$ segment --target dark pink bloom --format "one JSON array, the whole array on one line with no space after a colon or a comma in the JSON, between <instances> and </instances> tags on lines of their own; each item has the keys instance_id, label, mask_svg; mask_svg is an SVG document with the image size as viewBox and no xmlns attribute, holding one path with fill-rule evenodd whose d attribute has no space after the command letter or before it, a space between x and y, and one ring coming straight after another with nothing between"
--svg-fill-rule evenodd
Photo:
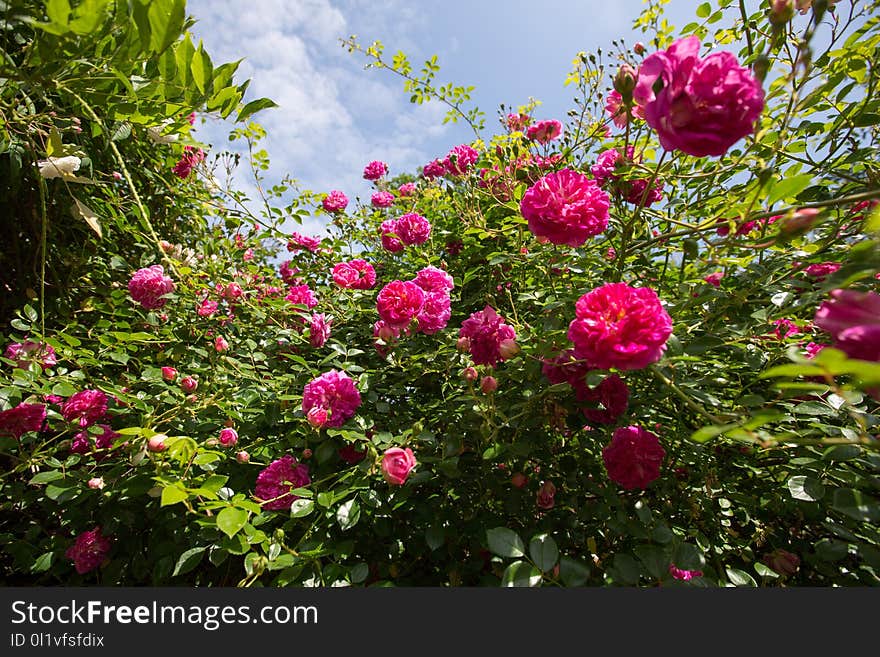
<instances>
[{"instance_id":1,"label":"dark pink bloom","mask_svg":"<svg viewBox=\"0 0 880 657\"><path fill-rule=\"evenodd\" d=\"M392 206L395 200L393 193L385 191L377 191L371 195L371 202L372 206L380 208L386 208Z\"/></svg>"},{"instance_id":2,"label":"dark pink bloom","mask_svg":"<svg viewBox=\"0 0 880 657\"><path fill-rule=\"evenodd\" d=\"M322 206L325 211L335 213L344 211L348 204L349 200L343 192L338 190L332 190L322 201Z\"/></svg>"},{"instance_id":3,"label":"dark pink bloom","mask_svg":"<svg viewBox=\"0 0 880 657\"><path fill-rule=\"evenodd\" d=\"M198 380L191 376L186 376L181 379L180 386L183 391L189 393L193 392L197 389L198 385Z\"/></svg>"},{"instance_id":4,"label":"dark pink bloom","mask_svg":"<svg viewBox=\"0 0 880 657\"><path fill-rule=\"evenodd\" d=\"M659 477L661 465L666 452L661 446L657 435L638 426L619 427L614 433L611 441L603 450L603 460L610 479L626 489L644 489L653 481Z\"/></svg>"},{"instance_id":5,"label":"dark pink bloom","mask_svg":"<svg viewBox=\"0 0 880 657\"><path fill-rule=\"evenodd\" d=\"M607 424L613 424L626 412L630 395L628 387L618 374L613 374L604 379L596 388L591 389L584 386L577 390L577 399L582 402L593 402L598 405L594 407L583 407L582 410L587 419L594 423Z\"/></svg>"},{"instance_id":6,"label":"dark pink bloom","mask_svg":"<svg viewBox=\"0 0 880 657\"><path fill-rule=\"evenodd\" d=\"M500 349L501 343L506 340L512 340L516 338L515 330L510 326L504 323L504 319L492 307L487 305L483 310L472 313L462 324L459 334L460 337L467 338L469 351L475 364L495 366L499 361L505 360Z\"/></svg>"},{"instance_id":7,"label":"dark pink bloom","mask_svg":"<svg viewBox=\"0 0 880 657\"><path fill-rule=\"evenodd\" d=\"M543 361L542 372L552 384L568 383L577 393L582 393L588 390L585 380L586 375L591 371L590 365L576 358L572 349L560 352L557 356Z\"/></svg>"},{"instance_id":8,"label":"dark pink bloom","mask_svg":"<svg viewBox=\"0 0 880 657\"><path fill-rule=\"evenodd\" d=\"M429 265L418 272L413 282L427 292L450 292L454 287L454 281L452 276L441 269Z\"/></svg>"},{"instance_id":9,"label":"dark pink bloom","mask_svg":"<svg viewBox=\"0 0 880 657\"><path fill-rule=\"evenodd\" d=\"M317 252L320 248L322 240L319 238L303 235L297 232L293 232L290 239L287 244L287 250L292 252L300 250L302 248L306 249L311 252Z\"/></svg>"},{"instance_id":10,"label":"dark pink bloom","mask_svg":"<svg viewBox=\"0 0 880 657\"><path fill-rule=\"evenodd\" d=\"M100 433L92 433L88 430L84 430L76 434L71 445L71 452L75 453L84 454L92 450L92 436L94 436L94 449L109 449L115 440L120 437L120 434L112 430L111 426L104 424L99 424L94 427L100 429Z\"/></svg>"},{"instance_id":11,"label":"dark pink bloom","mask_svg":"<svg viewBox=\"0 0 880 657\"><path fill-rule=\"evenodd\" d=\"M644 118L643 109L638 105L633 105L628 111L624 103L621 94L615 90L611 90L606 99L605 110L611 118L614 125L619 128L623 128L635 118Z\"/></svg>"},{"instance_id":12,"label":"dark pink bloom","mask_svg":"<svg viewBox=\"0 0 880 657\"><path fill-rule=\"evenodd\" d=\"M65 556L73 561L77 573L84 574L97 569L106 559L111 547L111 542L109 537L102 536L100 526L93 530L84 532L77 536L73 545L66 550Z\"/></svg>"},{"instance_id":13,"label":"dark pink bloom","mask_svg":"<svg viewBox=\"0 0 880 657\"><path fill-rule=\"evenodd\" d=\"M341 426L354 415L361 404L361 398L354 381L345 373L334 370L330 370L309 382L305 387L303 394L302 411L306 415L316 408L326 411L327 415L322 426L334 428Z\"/></svg>"},{"instance_id":14,"label":"dark pink bloom","mask_svg":"<svg viewBox=\"0 0 880 657\"><path fill-rule=\"evenodd\" d=\"M19 441L24 433L40 431L45 423L47 413L46 408L43 404L21 403L16 406L7 410L0 412L0 435L12 436Z\"/></svg>"},{"instance_id":15,"label":"dark pink bloom","mask_svg":"<svg viewBox=\"0 0 880 657\"><path fill-rule=\"evenodd\" d=\"M383 176L388 173L388 165L381 161L371 161L364 169L363 174L363 178L369 180L374 181L379 179Z\"/></svg>"},{"instance_id":16,"label":"dark pink bloom","mask_svg":"<svg viewBox=\"0 0 880 657\"><path fill-rule=\"evenodd\" d=\"M398 192L401 197L406 197L410 196L415 193L416 189L416 185L414 182L410 182L401 185L398 189Z\"/></svg>"},{"instance_id":17,"label":"dark pink bloom","mask_svg":"<svg viewBox=\"0 0 880 657\"><path fill-rule=\"evenodd\" d=\"M291 266L291 260L286 260L279 267L279 274L285 284L290 285L297 282L302 282L297 280L296 274L300 271L298 268Z\"/></svg>"},{"instance_id":18,"label":"dark pink bloom","mask_svg":"<svg viewBox=\"0 0 880 657\"><path fill-rule=\"evenodd\" d=\"M851 358L872 361L880 361L880 297L877 293L843 289L836 289L830 292L831 299L823 302L817 311L813 321L817 326L831 334L833 346L847 354Z\"/></svg>"},{"instance_id":19,"label":"dark pink bloom","mask_svg":"<svg viewBox=\"0 0 880 657\"><path fill-rule=\"evenodd\" d=\"M163 296L175 291L175 284L170 277L165 276L163 267L159 265L152 266L138 270L133 276L128 285L128 289L132 298L146 309L157 309L163 307L167 301Z\"/></svg>"},{"instance_id":20,"label":"dark pink bloom","mask_svg":"<svg viewBox=\"0 0 880 657\"><path fill-rule=\"evenodd\" d=\"M569 326L568 337L574 345L574 354L597 370L615 368L623 370L641 369L659 360L665 350L667 341L672 332L672 320L663 308L655 291L650 288L635 288L623 283L608 283L582 296L576 303L576 316Z\"/></svg>"},{"instance_id":21,"label":"dark pink bloom","mask_svg":"<svg viewBox=\"0 0 880 657\"><path fill-rule=\"evenodd\" d=\"M813 277L820 281L824 280L825 277L838 271L841 267L841 263L831 262L824 262L810 265L804 269L804 273L809 276Z\"/></svg>"},{"instance_id":22,"label":"dark pink bloom","mask_svg":"<svg viewBox=\"0 0 880 657\"><path fill-rule=\"evenodd\" d=\"M380 229L381 241L383 248L393 253L402 251L405 247L404 243L400 240L397 231L397 219L387 219L381 223Z\"/></svg>"},{"instance_id":23,"label":"dark pink bloom","mask_svg":"<svg viewBox=\"0 0 880 657\"><path fill-rule=\"evenodd\" d=\"M168 382L172 382L176 379L178 372L175 368L166 366L161 368L162 378Z\"/></svg>"},{"instance_id":24,"label":"dark pink bloom","mask_svg":"<svg viewBox=\"0 0 880 657\"><path fill-rule=\"evenodd\" d=\"M404 330L408 335L410 330L399 327L391 326L382 320L378 320L373 327L373 337L377 339L374 343L374 347L380 356L385 357L400 335ZM380 340L385 344L380 344Z\"/></svg>"},{"instance_id":25,"label":"dark pink bloom","mask_svg":"<svg viewBox=\"0 0 880 657\"><path fill-rule=\"evenodd\" d=\"M342 288L357 289L370 289L375 285L376 277L375 269L366 261L362 259L355 259L348 262L337 263L332 270L332 275L334 282Z\"/></svg>"},{"instance_id":26,"label":"dark pink bloom","mask_svg":"<svg viewBox=\"0 0 880 657\"><path fill-rule=\"evenodd\" d=\"M222 352L228 350L229 345L228 341L224 337L220 336L216 336L214 340L214 347L217 352Z\"/></svg>"},{"instance_id":27,"label":"dark pink bloom","mask_svg":"<svg viewBox=\"0 0 880 657\"><path fill-rule=\"evenodd\" d=\"M627 202L637 205L643 205L649 207L663 198L663 182L655 179L654 185L648 190L649 179L638 179L622 180L616 172L619 167L625 167L635 161L634 148L629 146L625 159L617 149L610 149L602 152L598 157L595 165L590 168L599 186L612 187L620 192Z\"/></svg>"},{"instance_id":28,"label":"dark pink bloom","mask_svg":"<svg viewBox=\"0 0 880 657\"><path fill-rule=\"evenodd\" d=\"M702 577L703 575L702 571L696 570L686 570L678 568L674 564L670 564L668 569L673 578L684 581L688 581L695 577Z\"/></svg>"},{"instance_id":29,"label":"dark pink bloom","mask_svg":"<svg viewBox=\"0 0 880 657\"><path fill-rule=\"evenodd\" d=\"M407 327L412 320L416 318L423 308L425 297L424 291L417 285L410 281L395 280L384 286L377 296L377 310L381 319L391 326L401 328Z\"/></svg>"},{"instance_id":30,"label":"dark pink bloom","mask_svg":"<svg viewBox=\"0 0 880 657\"><path fill-rule=\"evenodd\" d=\"M528 139L544 144L559 137L562 131L562 124L556 120L541 120L530 125L526 131L526 135Z\"/></svg>"},{"instance_id":31,"label":"dark pink bloom","mask_svg":"<svg viewBox=\"0 0 880 657\"><path fill-rule=\"evenodd\" d=\"M197 310L197 314L201 317L209 317L216 313L219 306L217 301L205 299L200 304Z\"/></svg>"},{"instance_id":32,"label":"dark pink bloom","mask_svg":"<svg viewBox=\"0 0 880 657\"><path fill-rule=\"evenodd\" d=\"M423 176L429 180L443 176L445 173L445 168L442 162L435 160L423 166Z\"/></svg>"},{"instance_id":33,"label":"dark pink bloom","mask_svg":"<svg viewBox=\"0 0 880 657\"><path fill-rule=\"evenodd\" d=\"M16 366L20 369L27 369L31 362L38 362L44 370L57 364L57 356L54 348L50 345L40 342L35 342L28 339L21 343L12 343L6 349L4 355L8 359L16 361Z\"/></svg>"},{"instance_id":34,"label":"dark pink bloom","mask_svg":"<svg viewBox=\"0 0 880 657\"><path fill-rule=\"evenodd\" d=\"M447 290L435 292L425 292L424 301L422 308L416 318L418 322L418 330L423 333L429 335L433 335L446 327L451 316L451 301Z\"/></svg>"},{"instance_id":35,"label":"dark pink bloom","mask_svg":"<svg viewBox=\"0 0 880 657\"><path fill-rule=\"evenodd\" d=\"M381 466L383 477L389 484L396 485L403 485L406 481L412 469L416 466L417 462L411 449L407 448L392 447L386 450L382 457Z\"/></svg>"},{"instance_id":36,"label":"dark pink bloom","mask_svg":"<svg viewBox=\"0 0 880 657\"><path fill-rule=\"evenodd\" d=\"M708 275L702 279L707 283L715 287L720 287L720 282L724 275L724 272L715 272Z\"/></svg>"},{"instance_id":37,"label":"dark pink bloom","mask_svg":"<svg viewBox=\"0 0 880 657\"><path fill-rule=\"evenodd\" d=\"M202 149L190 146L185 146L184 151L180 159L175 165L172 170L175 175L182 179L187 178L198 164L205 159L205 153Z\"/></svg>"},{"instance_id":38,"label":"dark pink bloom","mask_svg":"<svg viewBox=\"0 0 880 657\"><path fill-rule=\"evenodd\" d=\"M802 333L795 323L788 319L781 319L773 320L772 323L775 327L774 332L777 338L784 339L794 335Z\"/></svg>"},{"instance_id":39,"label":"dark pink bloom","mask_svg":"<svg viewBox=\"0 0 880 657\"><path fill-rule=\"evenodd\" d=\"M416 245L420 245L427 241L430 236L431 230L431 226L426 218L416 213L407 213L397 219L395 226L395 232L403 243L409 246Z\"/></svg>"},{"instance_id":40,"label":"dark pink bloom","mask_svg":"<svg viewBox=\"0 0 880 657\"><path fill-rule=\"evenodd\" d=\"M77 422L81 428L86 428L105 416L108 406L108 400L106 394L99 390L88 389L76 393L72 396L62 405L61 412L65 420L69 422Z\"/></svg>"},{"instance_id":41,"label":"dark pink bloom","mask_svg":"<svg viewBox=\"0 0 880 657\"><path fill-rule=\"evenodd\" d=\"M461 144L451 149L442 163L445 171L448 175L459 176L466 174L473 164L478 160L479 156L478 152L470 146L466 144Z\"/></svg>"},{"instance_id":42,"label":"dark pink bloom","mask_svg":"<svg viewBox=\"0 0 880 657\"><path fill-rule=\"evenodd\" d=\"M303 305L310 309L314 307L318 304L317 298L308 285L298 285L290 288L288 293L284 298L295 305Z\"/></svg>"},{"instance_id":43,"label":"dark pink bloom","mask_svg":"<svg viewBox=\"0 0 880 657\"><path fill-rule=\"evenodd\" d=\"M316 313L312 315L310 323L310 343L312 347L318 348L323 346L326 342L330 335L331 331L332 320L322 313Z\"/></svg>"},{"instance_id":44,"label":"dark pink bloom","mask_svg":"<svg viewBox=\"0 0 880 657\"><path fill-rule=\"evenodd\" d=\"M809 342L805 347L806 354L808 358L812 359L828 345L813 342Z\"/></svg>"},{"instance_id":45,"label":"dark pink bloom","mask_svg":"<svg viewBox=\"0 0 880 657\"><path fill-rule=\"evenodd\" d=\"M667 50L651 54L642 62L633 96L636 103L644 108L645 118L649 126L656 130L661 144L666 150L680 150L693 156L721 156L738 140L752 133L763 109L764 94L760 84L747 68L740 66L735 56L728 52L713 53L703 59L699 58L700 40L696 35L673 42Z\"/></svg>"},{"instance_id":46,"label":"dark pink bloom","mask_svg":"<svg viewBox=\"0 0 880 657\"><path fill-rule=\"evenodd\" d=\"M261 505L264 510L285 510L290 508L294 500L299 499L299 496L293 495L290 491L307 486L311 483L308 468L305 464L298 464L297 460L291 455L287 455L279 459L275 460L258 474L255 487L255 497L262 501Z\"/></svg>"},{"instance_id":47,"label":"dark pink bloom","mask_svg":"<svg viewBox=\"0 0 880 657\"><path fill-rule=\"evenodd\" d=\"M529 228L536 236L546 238L553 243L579 247L590 237L603 232L607 226L609 217L609 197L594 181L568 168L545 175L526 191L520 205L523 216L527 219Z\"/></svg>"},{"instance_id":48,"label":"dark pink bloom","mask_svg":"<svg viewBox=\"0 0 880 657\"><path fill-rule=\"evenodd\" d=\"M552 509L555 505L555 495L557 491L556 486L550 481L545 481L542 484L537 493L536 503L539 508L546 510Z\"/></svg>"}]
</instances>

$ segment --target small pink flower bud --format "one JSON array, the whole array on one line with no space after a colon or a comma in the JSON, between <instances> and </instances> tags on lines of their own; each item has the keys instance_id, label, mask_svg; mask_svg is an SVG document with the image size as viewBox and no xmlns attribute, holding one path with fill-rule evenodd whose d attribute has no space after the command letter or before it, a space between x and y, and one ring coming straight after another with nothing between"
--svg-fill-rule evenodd
<instances>
[{"instance_id":1,"label":"small pink flower bud","mask_svg":"<svg viewBox=\"0 0 880 657\"><path fill-rule=\"evenodd\" d=\"M176 378L178 373L176 369L172 367L161 367L162 378L168 382L173 382Z\"/></svg>"},{"instance_id":2,"label":"small pink flower bud","mask_svg":"<svg viewBox=\"0 0 880 657\"><path fill-rule=\"evenodd\" d=\"M312 450L306 447L303 451L301 456L303 460L307 460L311 458L313 454Z\"/></svg>"},{"instance_id":3,"label":"small pink flower bud","mask_svg":"<svg viewBox=\"0 0 880 657\"><path fill-rule=\"evenodd\" d=\"M229 347L229 343L221 336L217 336L214 341L214 346L216 351L221 352L226 351Z\"/></svg>"},{"instance_id":4,"label":"small pink flower bud","mask_svg":"<svg viewBox=\"0 0 880 657\"><path fill-rule=\"evenodd\" d=\"M158 434L148 439L148 450L154 452L158 452L162 451L166 449L165 441L167 438L167 436L163 434Z\"/></svg>"},{"instance_id":5,"label":"small pink flower bud","mask_svg":"<svg viewBox=\"0 0 880 657\"><path fill-rule=\"evenodd\" d=\"M242 450L236 453L236 459L239 463L244 464L249 462L250 456L247 451Z\"/></svg>"},{"instance_id":6,"label":"small pink flower bud","mask_svg":"<svg viewBox=\"0 0 880 657\"><path fill-rule=\"evenodd\" d=\"M198 380L191 376L184 376L180 384L183 391L188 393L193 392L197 389L198 385Z\"/></svg>"},{"instance_id":7,"label":"small pink flower bud","mask_svg":"<svg viewBox=\"0 0 880 657\"><path fill-rule=\"evenodd\" d=\"M313 427L318 428L324 427L328 420L328 414L327 410L319 406L313 406L308 412L306 417L308 421Z\"/></svg>"},{"instance_id":8,"label":"small pink flower bud","mask_svg":"<svg viewBox=\"0 0 880 657\"><path fill-rule=\"evenodd\" d=\"M520 350L520 348L514 339L508 339L501 340L498 351L503 361L511 358L518 354Z\"/></svg>"},{"instance_id":9,"label":"small pink flower bud","mask_svg":"<svg viewBox=\"0 0 880 657\"><path fill-rule=\"evenodd\" d=\"M103 489L105 484L103 478L99 477L94 477L89 480L87 485L90 489L94 489L99 490Z\"/></svg>"},{"instance_id":10,"label":"small pink flower bud","mask_svg":"<svg viewBox=\"0 0 880 657\"><path fill-rule=\"evenodd\" d=\"M476 369L472 367L466 367L462 372L462 377L467 381L475 381L478 377L478 373Z\"/></svg>"},{"instance_id":11,"label":"small pink flower bud","mask_svg":"<svg viewBox=\"0 0 880 657\"><path fill-rule=\"evenodd\" d=\"M480 385L481 390L484 394L488 394L495 391L498 385L496 380L492 375L487 375L482 378Z\"/></svg>"},{"instance_id":12,"label":"small pink flower bud","mask_svg":"<svg viewBox=\"0 0 880 657\"><path fill-rule=\"evenodd\" d=\"M470 338L463 336L458 338L456 346L457 350L461 352L465 352L469 351L470 347Z\"/></svg>"}]
</instances>

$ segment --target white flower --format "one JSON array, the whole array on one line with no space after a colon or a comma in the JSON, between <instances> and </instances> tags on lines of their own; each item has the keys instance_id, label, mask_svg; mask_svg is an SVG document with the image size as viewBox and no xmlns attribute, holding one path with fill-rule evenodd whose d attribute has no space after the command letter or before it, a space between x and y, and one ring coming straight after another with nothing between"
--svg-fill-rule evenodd
<instances>
[{"instance_id":1,"label":"white flower","mask_svg":"<svg viewBox=\"0 0 880 657\"><path fill-rule=\"evenodd\" d=\"M81 158L74 156L59 157L61 158L50 157L46 160L41 160L36 163L39 168L39 174L44 178L54 178L68 176L72 176L74 172L80 168L81 162Z\"/></svg>"}]
</instances>

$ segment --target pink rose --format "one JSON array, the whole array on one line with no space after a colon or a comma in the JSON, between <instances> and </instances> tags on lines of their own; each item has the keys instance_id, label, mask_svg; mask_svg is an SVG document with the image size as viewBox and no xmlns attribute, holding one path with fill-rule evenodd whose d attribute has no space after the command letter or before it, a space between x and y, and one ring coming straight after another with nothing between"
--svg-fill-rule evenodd
<instances>
[{"instance_id":1,"label":"pink rose","mask_svg":"<svg viewBox=\"0 0 880 657\"><path fill-rule=\"evenodd\" d=\"M395 232L403 243L410 246L415 245L420 245L427 241L431 232L431 225L425 217L415 213L408 213L398 218L395 223Z\"/></svg>"},{"instance_id":2,"label":"pink rose","mask_svg":"<svg viewBox=\"0 0 880 657\"><path fill-rule=\"evenodd\" d=\"M661 144L666 150L679 150L697 157L723 155L738 140L753 132L764 106L764 91L748 69L739 65L735 56L728 52L713 53L705 58L699 58L700 40L696 35L673 42L667 50L651 54L642 62L633 96L636 103L644 108L645 119L649 126L656 130Z\"/></svg>"},{"instance_id":3,"label":"pink rose","mask_svg":"<svg viewBox=\"0 0 880 657\"><path fill-rule=\"evenodd\" d=\"M659 443L658 436L638 426L619 427L614 433L612 440L602 451L603 460L610 479L626 489L643 489L660 476L660 468L666 452Z\"/></svg>"},{"instance_id":4,"label":"pink rose","mask_svg":"<svg viewBox=\"0 0 880 657\"><path fill-rule=\"evenodd\" d=\"M836 289L830 292L831 299L823 302L815 314L814 323L820 328L831 334L833 346L847 354L850 358L880 362L880 295L873 292L863 292L846 289Z\"/></svg>"},{"instance_id":5,"label":"pink rose","mask_svg":"<svg viewBox=\"0 0 880 657\"><path fill-rule=\"evenodd\" d=\"M411 449L407 448L392 447L385 451L382 458L381 467L384 479L390 484L395 485L403 485L406 481L410 472L415 466L417 462Z\"/></svg>"},{"instance_id":6,"label":"pink rose","mask_svg":"<svg viewBox=\"0 0 880 657\"><path fill-rule=\"evenodd\" d=\"M345 194L338 190L332 190L322 201L323 208L326 212L336 213L344 211L348 204L349 200Z\"/></svg>"},{"instance_id":7,"label":"pink rose","mask_svg":"<svg viewBox=\"0 0 880 657\"><path fill-rule=\"evenodd\" d=\"M226 447L234 446L238 441L239 436L236 430L232 428L225 428L220 431L219 439L220 444Z\"/></svg>"},{"instance_id":8,"label":"pink rose","mask_svg":"<svg viewBox=\"0 0 880 657\"><path fill-rule=\"evenodd\" d=\"M363 179L374 181L379 179L383 176L388 173L388 165L381 161L372 161L365 166L363 173Z\"/></svg>"},{"instance_id":9,"label":"pink rose","mask_svg":"<svg viewBox=\"0 0 880 657\"><path fill-rule=\"evenodd\" d=\"M149 310L163 307L167 301L163 296L175 291L175 284L172 279L164 275L164 268L160 265L152 265L152 266L138 270L131 279L128 285L129 295L144 308Z\"/></svg>"},{"instance_id":10,"label":"pink rose","mask_svg":"<svg viewBox=\"0 0 880 657\"><path fill-rule=\"evenodd\" d=\"M391 192L383 191L377 191L371 195L371 205L380 208L387 208L394 204L395 198Z\"/></svg>"},{"instance_id":11,"label":"pink rose","mask_svg":"<svg viewBox=\"0 0 880 657\"><path fill-rule=\"evenodd\" d=\"M304 388L303 395L302 410L307 419L313 426L335 428L342 426L347 420L354 416L362 401L354 381L346 373L335 370L331 370L308 382Z\"/></svg>"},{"instance_id":12,"label":"pink rose","mask_svg":"<svg viewBox=\"0 0 880 657\"><path fill-rule=\"evenodd\" d=\"M308 468L305 464L299 464L293 456L287 455L274 461L257 475L254 496L261 501L262 508L268 510L287 510L299 496L293 495L292 490L305 487L311 483Z\"/></svg>"},{"instance_id":13,"label":"pink rose","mask_svg":"<svg viewBox=\"0 0 880 657\"><path fill-rule=\"evenodd\" d=\"M529 126L526 133L527 138L538 143L545 144L559 137L562 131L562 124L556 120L541 120Z\"/></svg>"},{"instance_id":14,"label":"pink rose","mask_svg":"<svg viewBox=\"0 0 880 657\"><path fill-rule=\"evenodd\" d=\"M527 219L529 230L540 238L544 238L553 243L580 247L590 237L600 234L606 229L609 218L609 197L594 180L567 168L544 176L525 192L520 205L522 216Z\"/></svg>"},{"instance_id":15,"label":"pink rose","mask_svg":"<svg viewBox=\"0 0 880 657\"><path fill-rule=\"evenodd\" d=\"M11 360L16 361L16 367L26 370L31 362L38 362L43 370L52 367L57 364L57 356L54 348L50 345L40 342L35 342L28 339L21 343L13 343L8 346L5 351L4 356Z\"/></svg>"},{"instance_id":16,"label":"pink rose","mask_svg":"<svg viewBox=\"0 0 880 657\"><path fill-rule=\"evenodd\" d=\"M40 431L45 423L47 415L46 407L41 404L21 403L16 406L4 411L0 411L0 435L8 435L20 440L25 433Z\"/></svg>"},{"instance_id":17,"label":"pink rose","mask_svg":"<svg viewBox=\"0 0 880 657\"><path fill-rule=\"evenodd\" d=\"M94 570L101 566L106 559L111 547L111 542L109 538L102 535L100 526L95 529L81 533L76 539L73 545L66 550L65 556L73 561L77 573L84 574Z\"/></svg>"},{"instance_id":18,"label":"pink rose","mask_svg":"<svg viewBox=\"0 0 880 657\"><path fill-rule=\"evenodd\" d=\"M467 339L467 345L475 365L485 364L493 367L500 361L506 360L501 352L501 345L507 340L514 340L516 336L515 330L504 321L491 306L486 306L483 310L473 313L463 322L459 332L459 337Z\"/></svg>"},{"instance_id":19,"label":"pink rose","mask_svg":"<svg viewBox=\"0 0 880 657\"><path fill-rule=\"evenodd\" d=\"M546 510L552 509L555 505L555 495L557 491L556 486L550 481L544 481L538 491L536 503L539 508Z\"/></svg>"},{"instance_id":20,"label":"pink rose","mask_svg":"<svg viewBox=\"0 0 880 657\"><path fill-rule=\"evenodd\" d=\"M379 316L388 326L403 328L409 325L412 320L416 318L422 310L425 300L425 292L417 285L410 281L395 280L385 285L378 295L376 305Z\"/></svg>"}]
</instances>

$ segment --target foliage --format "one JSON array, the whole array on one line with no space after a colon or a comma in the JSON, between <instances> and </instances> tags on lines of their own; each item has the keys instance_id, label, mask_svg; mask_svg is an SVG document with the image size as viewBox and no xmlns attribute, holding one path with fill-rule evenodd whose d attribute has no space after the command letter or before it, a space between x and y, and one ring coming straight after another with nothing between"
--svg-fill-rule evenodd
<instances>
[{"instance_id":1,"label":"foliage","mask_svg":"<svg viewBox=\"0 0 880 657\"><path fill-rule=\"evenodd\" d=\"M263 99L241 106L247 84L234 84L235 63L216 66L188 36L183 0L54 2L33 11L29 3L4 3L0 177L18 239L3 257L14 309L7 342L44 341L58 353L54 367L2 358L0 411L24 402L46 404L49 416L42 430L0 438L0 567L6 584L70 584L298 586L376 585L637 586L874 585L880 581L877 414L880 365L828 348L810 358L807 342L827 344L830 337L812 324L817 307L837 288L877 289L878 221L864 202L878 198L876 70L880 32L876 2L821 3L780 23L765 5L748 15L742 2L704 3L683 32L732 50L763 79L766 104L756 131L721 157L700 158L663 150L644 120L613 129L603 106L618 64L639 65L641 55L620 46L609 64L604 53L578 55L568 79L579 95L561 139L541 145L516 129L485 136L478 113L464 109L468 88L433 86L434 64L418 79L403 56L393 64L419 100L438 97L476 129L479 160L464 174L429 180L412 172L376 181L377 188L396 193L393 207L323 211L323 192L300 190L290 181L266 188L262 128L247 119L272 103ZM654 288L674 324L662 359L647 367L619 372L631 392L627 411L611 425L588 421L570 384L549 382L542 365L572 345L566 335L579 297L607 282ZM615 169L622 191L636 179L664 185L661 203L614 193L608 228L578 248L538 242L519 208L526 190L550 170L568 167L589 174L600 152L629 146L642 156ZM429 264L453 275L451 317L445 330L376 340L376 293L391 280L409 280ZM192 141L185 118L192 111L239 118L233 138L246 141L259 198L249 199L213 175L233 169L235 157L219 154L182 180L171 169ZM624 489L609 478L602 456L615 428L633 424L654 431L665 451L660 477L642 489ZM305 384L333 368L354 378L362 401L354 417L338 428L316 427L301 408ZM463 321L489 304L515 331L519 352L477 369L457 341ZM106 422L119 434L111 448L70 451L81 427L63 418L63 400L86 388L111 396ZM290 510L267 510L254 494L258 472L285 454L308 466L310 483L297 489ZM133 301L126 287L136 269L160 263L176 285L163 306L148 310ZM380 244L381 222L412 211L431 221L430 239L394 253ZM98 525L113 543L102 567L79 575L65 554L77 535ZM330 274L336 262L364 258L376 268L377 285L367 290L339 288ZM382 455L391 447L411 448L418 463L401 486L383 478ZM657 2L637 20L654 52L676 39ZM315 249L297 244L288 227L311 213L326 218L328 234ZM78 155L83 164L75 176L43 179L34 162L58 155ZM286 300L287 284L307 284L318 298L313 310ZM332 318L330 338L318 347L309 324L313 312ZM178 140L164 144L145 139L146 127L162 126ZM840 263L822 278L805 274L811 264ZM596 369L585 378L592 391L610 373ZM223 427L235 427L237 445L219 442ZM288 256L290 269L282 282L278 261ZM398 187L415 179L416 191L407 197ZM180 387L184 375L198 381L194 391ZM498 388L479 385L490 374Z\"/></svg>"}]
</instances>

